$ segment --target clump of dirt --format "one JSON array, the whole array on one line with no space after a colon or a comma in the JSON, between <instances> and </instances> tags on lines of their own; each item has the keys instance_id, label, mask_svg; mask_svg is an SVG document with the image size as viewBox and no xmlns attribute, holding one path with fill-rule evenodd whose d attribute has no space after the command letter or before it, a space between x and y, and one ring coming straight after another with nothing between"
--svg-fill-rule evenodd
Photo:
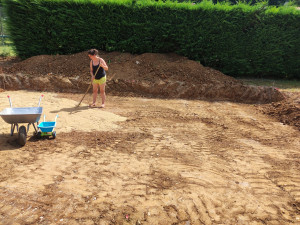
<instances>
[{"instance_id":1,"label":"clump of dirt","mask_svg":"<svg viewBox=\"0 0 300 225\"><path fill-rule=\"evenodd\" d=\"M284 97L278 90L268 87L260 87L245 85L241 82L214 69L205 67L198 62L190 60L176 54L167 54L147 53L139 55L133 55L128 53L112 52L105 52L101 51L100 56L108 63L109 71L107 77L108 81L107 91L115 95L127 95L151 97L168 98L202 99L211 100L223 100L247 103L268 103L282 100ZM64 92L80 92L85 91L90 82L89 67L89 60L87 52L76 53L78 54L66 55L45 55L35 56L8 66L2 66L3 73L0 77L0 85L5 89L28 89Z\"/></svg>"},{"instance_id":2,"label":"clump of dirt","mask_svg":"<svg viewBox=\"0 0 300 225\"><path fill-rule=\"evenodd\" d=\"M285 100L279 101L280 102L275 102L268 104L262 105L260 106L260 110L265 114L269 115L276 118L278 120L284 124L285 124L297 127L300 131L300 93L287 93L289 92L285 93L286 97Z\"/></svg>"}]
</instances>

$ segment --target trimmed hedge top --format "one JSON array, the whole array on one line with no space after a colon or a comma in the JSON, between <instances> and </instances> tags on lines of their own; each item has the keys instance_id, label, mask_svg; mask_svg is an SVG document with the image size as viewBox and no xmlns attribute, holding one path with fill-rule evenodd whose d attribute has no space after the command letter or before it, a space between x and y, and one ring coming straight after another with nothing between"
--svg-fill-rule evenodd
<instances>
[{"instance_id":1,"label":"trimmed hedge top","mask_svg":"<svg viewBox=\"0 0 300 225\"><path fill-rule=\"evenodd\" d=\"M198 60L203 64L217 69L227 74L239 76L244 75L287 77L300 77L300 57L298 49L300 45L300 11L292 7L266 7L262 5L251 6L242 4L231 6L224 4L215 4L205 1L198 4L186 3L180 3L145 0L141 1L127 0L27 0L6 0L6 7L9 17L9 30L19 55L24 58L36 55L47 54L69 54L96 48L107 51L123 51L133 53L156 52L175 52L194 60Z\"/></svg>"}]
</instances>

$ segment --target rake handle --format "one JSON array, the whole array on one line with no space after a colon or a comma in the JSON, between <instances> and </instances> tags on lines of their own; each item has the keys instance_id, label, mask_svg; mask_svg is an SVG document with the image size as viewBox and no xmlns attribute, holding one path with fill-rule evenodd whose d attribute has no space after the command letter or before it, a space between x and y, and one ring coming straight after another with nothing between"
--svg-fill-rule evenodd
<instances>
[{"instance_id":1,"label":"rake handle","mask_svg":"<svg viewBox=\"0 0 300 225\"><path fill-rule=\"evenodd\" d=\"M92 85L92 83L89 84L91 85L89 85L87 90L81 100L77 106L78 107L79 107L84 98L90 89Z\"/></svg>"}]
</instances>

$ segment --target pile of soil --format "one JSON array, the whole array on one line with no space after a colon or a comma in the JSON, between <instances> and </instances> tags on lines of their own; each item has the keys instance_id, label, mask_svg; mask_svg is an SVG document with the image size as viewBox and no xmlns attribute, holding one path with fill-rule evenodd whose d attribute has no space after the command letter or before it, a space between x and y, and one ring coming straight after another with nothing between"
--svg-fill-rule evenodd
<instances>
[{"instance_id":1,"label":"pile of soil","mask_svg":"<svg viewBox=\"0 0 300 225\"><path fill-rule=\"evenodd\" d=\"M197 62L175 54L167 54L147 53L139 55L133 55L128 53L112 52L100 52L100 56L107 62L109 67L107 87L107 92L116 95L126 95L150 97L167 98L201 99L210 100L223 100L247 103L268 103L282 100L285 97L277 90L270 87L261 87L246 85L239 81L216 70L204 66ZM82 92L86 90L90 82L89 67L89 60L87 52L82 52L77 54L67 55L45 55L35 56L22 61L16 62L10 65L2 65L2 75L0 75L0 88L7 89L27 89L43 91L72 92Z\"/></svg>"},{"instance_id":2,"label":"pile of soil","mask_svg":"<svg viewBox=\"0 0 300 225\"><path fill-rule=\"evenodd\" d=\"M287 97L283 100L279 102L275 102L268 104L258 106L263 113L271 116L274 117L282 123L296 127L300 130L300 93L294 92L286 92L283 94Z\"/></svg>"},{"instance_id":3,"label":"pile of soil","mask_svg":"<svg viewBox=\"0 0 300 225\"><path fill-rule=\"evenodd\" d=\"M106 52L100 51L99 54L107 63L109 68L107 75L107 92L114 95L125 96L135 96L165 98L200 99L209 100L222 100L246 103L266 103L258 107L263 113L273 116L283 123L295 126L300 128L299 107L299 102L294 101L300 97L283 93L272 87L267 87L246 85L235 79L209 67L205 67L198 62L190 60L176 54L167 54L147 53L139 55L117 52ZM79 93L85 92L90 83L89 64L90 60L86 51L70 55L41 55L32 57L22 61L18 58L10 57L0 59L0 92L4 90L13 90L24 89L42 91L47 91Z\"/></svg>"}]
</instances>

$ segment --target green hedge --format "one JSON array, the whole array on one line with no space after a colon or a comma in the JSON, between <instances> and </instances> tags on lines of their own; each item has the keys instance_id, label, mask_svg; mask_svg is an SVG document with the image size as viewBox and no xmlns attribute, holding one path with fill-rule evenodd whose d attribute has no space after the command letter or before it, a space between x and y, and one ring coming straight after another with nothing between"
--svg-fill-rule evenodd
<instances>
[{"instance_id":1,"label":"green hedge","mask_svg":"<svg viewBox=\"0 0 300 225\"><path fill-rule=\"evenodd\" d=\"M155 52L175 52L201 62L203 65L212 67L232 76L243 76L247 75L263 77L271 76L281 78L300 77L300 56L299 52L300 40L300 11L289 7L271 7L240 5L231 6L220 4L215 5L205 1L199 4L166 2L122 0L7 0L6 4L10 33L18 54L23 58L44 54L66 54L79 52L92 48L96 48L107 51L121 51L134 53Z\"/></svg>"}]
</instances>

